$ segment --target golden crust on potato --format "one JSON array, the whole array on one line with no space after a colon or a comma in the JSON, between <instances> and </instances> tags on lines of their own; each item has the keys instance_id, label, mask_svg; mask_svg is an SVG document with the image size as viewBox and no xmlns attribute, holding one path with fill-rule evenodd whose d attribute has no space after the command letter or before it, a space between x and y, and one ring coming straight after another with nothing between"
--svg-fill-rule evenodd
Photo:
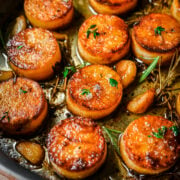
<instances>
[{"instance_id":1,"label":"golden crust on potato","mask_svg":"<svg viewBox=\"0 0 180 180\"><path fill-rule=\"evenodd\" d=\"M111 14L118 15L126 13L131 10L134 9L137 4L137 0L89 0L89 2L91 6L97 13L104 14Z\"/></svg>"},{"instance_id":2,"label":"golden crust on potato","mask_svg":"<svg viewBox=\"0 0 180 180\"><path fill-rule=\"evenodd\" d=\"M171 128L174 124L170 121L162 117L156 116L147 115L140 118L134 121L128 126L120 140L120 149L122 157L127 166L132 169L139 173L146 174L157 174L166 170L167 170L174 165L178 157L179 157L180 147L178 140L178 136L175 136ZM165 132L158 135L158 132L163 131ZM153 134L157 133L156 136Z\"/></svg>"},{"instance_id":3,"label":"golden crust on potato","mask_svg":"<svg viewBox=\"0 0 180 180\"><path fill-rule=\"evenodd\" d=\"M37 130L41 125L47 114L47 103L42 89L38 83L34 81L24 78L17 78L15 84L13 79L0 83L0 120L1 118L0 125L1 129L8 134L15 134L19 135L32 133L33 132Z\"/></svg>"},{"instance_id":4,"label":"golden crust on potato","mask_svg":"<svg viewBox=\"0 0 180 180\"><path fill-rule=\"evenodd\" d=\"M74 113L74 114L79 115L84 117L88 117L94 119L99 119L108 115L114 111L119 104L121 100L122 96L122 88L121 79L119 75L113 70L110 68L106 66L100 65L91 65L85 67L81 69L72 76L69 81L68 84L66 92L66 100L68 109Z\"/></svg>"},{"instance_id":5,"label":"golden crust on potato","mask_svg":"<svg viewBox=\"0 0 180 180\"><path fill-rule=\"evenodd\" d=\"M172 4L171 9L172 16L178 20L180 23L180 1L178 0L173 0Z\"/></svg>"},{"instance_id":6,"label":"golden crust on potato","mask_svg":"<svg viewBox=\"0 0 180 180\"><path fill-rule=\"evenodd\" d=\"M85 21L80 28L78 36L78 50L81 57L85 60L92 63L97 64L109 64L114 62L120 59L126 55L128 53L130 45L130 40L128 32L128 27L123 20L115 16L108 15L104 15L100 14L102 15L96 15L92 16Z\"/></svg>"},{"instance_id":7,"label":"golden crust on potato","mask_svg":"<svg viewBox=\"0 0 180 180\"><path fill-rule=\"evenodd\" d=\"M79 179L84 178L91 175L96 172L106 159L107 149L106 143L104 138L102 132L101 128L95 123L91 119L79 117L73 117L62 121L58 124L52 128L48 136L47 145L49 157L55 171L59 174L67 178L74 179Z\"/></svg>"},{"instance_id":8,"label":"golden crust on potato","mask_svg":"<svg viewBox=\"0 0 180 180\"><path fill-rule=\"evenodd\" d=\"M64 0L43 0L45 1L37 0L25 0L24 5L24 7L25 13L28 19L34 26L43 28L48 29L52 29L63 28L67 26L72 20L74 12L73 3L73 1L71 0L66 1Z\"/></svg>"},{"instance_id":9,"label":"golden crust on potato","mask_svg":"<svg viewBox=\"0 0 180 180\"><path fill-rule=\"evenodd\" d=\"M132 33L132 49L135 55L146 63L149 64L153 61L151 60L147 60L145 59L146 57L151 58L159 56L163 57L162 58L162 63L165 64L170 61L175 51L180 48L180 24L173 17L166 14L163 14L153 13L143 17L138 24L134 26Z\"/></svg>"},{"instance_id":10,"label":"golden crust on potato","mask_svg":"<svg viewBox=\"0 0 180 180\"><path fill-rule=\"evenodd\" d=\"M57 42L52 33L46 30L39 28L34 28L30 29L27 29L21 32L16 35L7 43L7 47L8 51L7 51L10 63L10 65L12 68L18 75L26 77L35 80L43 80L48 78L52 76L54 72L53 71L53 66L57 63L61 61L61 55L59 47Z\"/></svg>"}]
</instances>

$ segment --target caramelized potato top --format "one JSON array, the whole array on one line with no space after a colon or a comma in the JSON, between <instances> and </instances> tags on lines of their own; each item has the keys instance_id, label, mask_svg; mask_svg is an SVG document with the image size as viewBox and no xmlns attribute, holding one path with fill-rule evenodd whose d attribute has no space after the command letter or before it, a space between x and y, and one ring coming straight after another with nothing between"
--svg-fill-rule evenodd
<instances>
[{"instance_id":1,"label":"caramelized potato top","mask_svg":"<svg viewBox=\"0 0 180 180\"><path fill-rule=\"evenodd\" d=\"M19 125L24 124L30 120L37 117L39 115L43 108L45 104L45 99L42 88L40 86L37 82L24 78L17 78L15 83L14 83L13 79L11 79L5 82L0 83L0 119L1 119L0 123L3 124Z\"/></svg>"},{"instance_id":2,"label":"caramelized potato top","mask_svg":"<svg viewBox=\"0 0 180 180\"><path fill-rule=\"evenodd\" d=\"M140 166L142 167L154 169L165 168L174 164L176 159L178 158L180 150L180 146L178 140L171 128L173 126L173 122L158 116L152 116L148 115L140 118L132 122L127 128L123 136L123 140L125 144L125 149L130 159Z\"/></svg>"},{"instance_id":3,"label":"caramelized potato top","mask_svg":"<svg viewBox=\"0 0 180 180\"><path fill-rule=\"evenodd\" d=\"M122 49L128 42L129 38L128 31L128 27L123 20L117 17L117 16L106 15L98 14L100 15L96 15L92 16L85 21L82 25L79 31L78 38L81 43L87 51L94 55L99 55L107 58L116 52ZM88 31L92 31L91 32L88 36Z\"/></svg>"},{"instance_id":4,"label":"caramelized potato top","mask_svg":"<svg viewBox=\"0 0 180 180\"><path fill-rule=\"evenodd\" d=\"M173 17L166 14L157 14L153 13L143 17L139 23L140 24L135 25L133 29L134 29L134 34L137 41L140 45L150 50L160 52L165 52L171 50L180 46L180 24Z\"/></svg>"},{"instance_id":5,"label":"caramelized potato top","mask_svg":"<svg viewBox=\"0 0 180 180\"><path fill-rule=\"evenodd\" d=\"M27 12L31 14L30 15L40 20L47 21L54 20L62 17L67 14L72 7L73 7L72 0L36 0L25 0L24 7L26 11L29 11Z\"/></svg>"},{"instance_id":6,"label":"caramelized potato top","mask_svg":"<svg viewBox=\"0 0 180 180\"><path fill-rule=\"evenodd\" d=\"M68 86L69 91L74 101L80 105L85 107L91 110L101 110L106 109L110 107L115 104L120 99L122 95L122 88L121 79L119 75L109 67L101 65L91 65L85 67L81 69L73 75L69 81Z\"/></svg>"},{"instance_id":7,"label":"caramelized potato top","mask_svg":"<svg viewBox=\"0 0 180 180\"><path fill-rule=\"evenodd\" d=\"M106 3L108 5L124 5L122 4L127 3L135 0L95 0L101 3Z\"/></svg>"},{"instance_id":8,"label":"caramelized potato top","mask_svg":"<svg viewBox=\"0 0 180 180\"><path fill-rule=\"evenodd\" d=\"M57 48L59 48L58 44L55 38L52 33L46 30L39 28L34 28L30 29L27 29L17 34L7 43L8 55L11 62L18 67L22 69L37 69L46 65L53 57L56 53L57 52Z\"/></svg>"},{"instance_id":9,"label":"caramelized potato top","mask_svg":"<svg viewBox=\"0 0 180 180\"><path fill-rule=\"evenodd\" d=\"M61 121L61 123L53 127L50 132L48 136L47 145L48 150L50 159L59 166L65 169L73 171L80 171L94 166L102 157L105 151L105 140L103 136L101 128L95 123L91 119L79 117L75 117Z\"/></svg>"}]
</instances>

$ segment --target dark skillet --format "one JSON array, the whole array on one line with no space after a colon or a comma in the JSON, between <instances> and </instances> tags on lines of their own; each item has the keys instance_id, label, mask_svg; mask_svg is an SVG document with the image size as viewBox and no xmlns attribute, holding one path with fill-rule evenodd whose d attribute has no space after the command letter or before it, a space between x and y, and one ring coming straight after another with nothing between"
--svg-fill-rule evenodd
<instances>
[{"instance_id":1,"label":"dark skillet","mask_svg":"<svg viewBox=\"0 0 180 180\"><path fill-rule=\"evenodd\" d=\"M15 180L13 179L20 180L39 180L43 179L43 178L22 167L17 163L8 157L0 150L0 178L1 180L6 179ZM3 28L5 23L6 23L6 20L12 17L14 11L18 11L20 4L23 1L19 0L15 0L17 1L11 0L0 0L0 26L1 30Z\"/></svg>"}]
</instances>

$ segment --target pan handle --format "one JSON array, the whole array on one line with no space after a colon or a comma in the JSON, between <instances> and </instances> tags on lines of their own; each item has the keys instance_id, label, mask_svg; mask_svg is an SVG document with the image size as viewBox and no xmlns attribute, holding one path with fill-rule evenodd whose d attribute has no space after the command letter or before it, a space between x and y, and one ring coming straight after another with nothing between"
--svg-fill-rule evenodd
<instances>
[{"instance_id":1,"label":"pan handle","mask_svg":"<svg viewBox=\"0 0 180 180\"><path fill-rule=\"evenodd\" d=\"M28 170L22 167L18 164L3 153L0 150L0 179L7 180L41 180L45 179Z\"/></svg>"}]
</instances>

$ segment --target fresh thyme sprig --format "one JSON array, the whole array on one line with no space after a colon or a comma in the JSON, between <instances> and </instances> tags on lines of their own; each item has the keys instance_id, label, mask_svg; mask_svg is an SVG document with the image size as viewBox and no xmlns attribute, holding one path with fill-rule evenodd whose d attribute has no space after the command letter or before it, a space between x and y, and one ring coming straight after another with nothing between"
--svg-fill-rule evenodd
<instances>
[{"instance_id":1,"label":"fresh thyme sprig","mask_svg":"<svg viewBox=\"0 0 180 180\"><path fill-rule=\"evenodd\" d=\"M104 126L102 127L104 131L105 131L109 138L114 148L118 155L120 155L120 153L119 148L116 141L118 141L114 139L117 137L115 137L113 133L112 135L112 132L120 134L121 132L120 131L107 128Z\"/></svg>"},{"instance_id":2,"label":"fresh thyme sprig","mask_svg":"<svg viewBox=\"0 0 180 180\"><path fill-rule=\"evenodd\" d=\"M154 70L160 58L160 56L158 56L154 58L148 58L143 57L143 59L151 59L152 60L153 59L153 61L149 66L143 73L139 80L139 83L143 82L149 75L152 71L153 70Z\"/></svg>"}]
</instances>

